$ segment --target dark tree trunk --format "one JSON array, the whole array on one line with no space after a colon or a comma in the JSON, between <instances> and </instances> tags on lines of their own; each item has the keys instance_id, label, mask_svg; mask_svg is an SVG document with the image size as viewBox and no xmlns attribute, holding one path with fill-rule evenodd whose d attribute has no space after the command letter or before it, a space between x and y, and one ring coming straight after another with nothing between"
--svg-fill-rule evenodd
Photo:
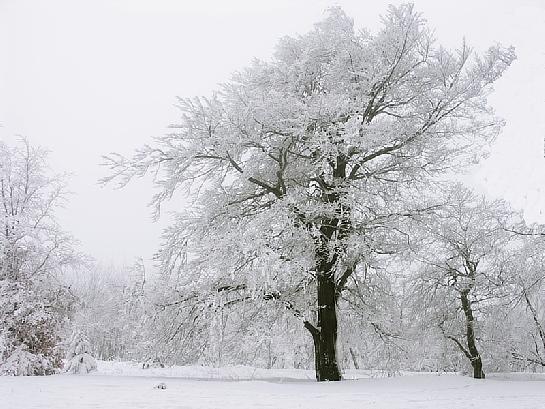
<instances>
[{"instance_id":1,"label":"dark tree trunk","mask_svg":"<svg viewBox=\"0 0 545 409\"><path fill-rule=\"evenodd\" d=\"M342 241L347 235L350 229L350 207L342 202L340 186L346 178L346 159L343 155L339 155L334 166L333 175L334 183L328 185L323 178L319 178L323 194L322 199L327 203L335 205L336 211L334 216L324 218L321 222L319 228L320 234L316 239L315 246L317 297L317 326L305 321L305 326L309 331L313 338L315 358L316 381L338 381L342 379L338 364L336 349L338 325L337 320L336 301L349 274L344 276L344 282L337 283L335 274L340 255L344 252Z\"/></svg>"},{"instance_id":2,"label":"dark tree trunk","mask_svg":"<svg viewBox=\"0 0 545 409\"><path fill-rule=\"evenodd\" d=\"M476 379L485 379L485 374L482 368L482 361L480 356L478 356L472 361L473 373L473 377Z\"/></svg>"},{"instance_id":3,"label":"dark tree trunk","mask_svg":"<svg viewBox=\"0 0 545 409\"><path fill-rule=\"evenodd\" d=\"M460 296L462 307L466 320L466 337L469 356L470 361L473 368L473 377L477 379L483 379L486 377L482 367L482 360L479 352L477 348L474 329L474 318L470 300L469 299L469 290L467 289L460 292Z\"/></svg>"},{"instance_id":4,"label":"dark tree trunk","mask_svg":"<svg viewBox=\"0 0 545 409\"><path fill-rule=\"evenodd\" d=\"M318 277L318 331L313 336L315 352L315 368L317 381L337 381L341 380L341 374L338 366L336 350L337 336L337 325L335 287L335 283L332 277L322 275Z\"/></svg>"},{"instance_id":5,"label":"dark tree trunk","mask_svg":"<svg viewBox=\"0 0 545 409\"><path fill-rule=\"evenodd\" d=\"M338 288L335 279L335 270L339 253L336 249L331 249L330 242L335 233L339 233L340 219L334 218L323 222L320 231L320 237L317 242L317 246L315 251L316 265L317 299L317 327L315 331L310 331L313 337L315 353L315 368L317 381L338 381L342 379L338 365L336 350L337 336L337 316L336 305ZM333 199L338 201L338 196ZM330 199L335 196L331 194Z\"/></svg>"}]
</instances>

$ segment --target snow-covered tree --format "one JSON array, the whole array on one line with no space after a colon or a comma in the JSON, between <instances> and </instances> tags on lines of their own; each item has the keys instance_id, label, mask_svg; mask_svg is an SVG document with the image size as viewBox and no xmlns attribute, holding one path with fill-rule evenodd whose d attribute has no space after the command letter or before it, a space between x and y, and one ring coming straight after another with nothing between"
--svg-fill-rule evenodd
<instances>
[{"instance_id":1,"label":"snow-covered tree","mask_svg":"<svg viewBox=\"0 0 545 409\"><path fill-rule=\"evenodd\" d=\"M46 164L46 151L32 146L24 139L20 146L11 147L0 141L0 373L15 375L41 375L53 373L61 366L62 352L59 347L59 334L73 299L59 280L64 269L77 261L72 238L61 230L55 218L55 211L65 200L65 184L62 176L51 176Z\"/></svg>"},{"instance_id":2,"label":"snow-covered tree","mask_svg":"<svg viewBox=\"0 0 545 409\"><path fill-rule=\"evenodd\" d=\"M511 260L510 268L513 273L511 280L511 302L508 320L513 323L509 331L503 330L510 338L509 346L511 357L525 366L545 368L545 243L543 231L543 226L533 226L533 230L519 225L516 229L507 229L516 234L519 244L513 251L515 253Z\"/></svg>"},{"instance_id":3,"label":"snow-covered tree","mask_svg":"<svg viewBox=\"0 0 545 409\"><path fill-rule=\"evenodd\" d=\"M90 263L77 274L71 274L68 280L72 291L76 297L75 310L71 317L71 326L76 329L85 329L85 334L90 344L91 352L96 358L104 360L121 359L144 359L143 344L147 343L146 336L148 336L146 322L152 316L148 310L148 303L145 291L145 273L144 266L141 260L137 260L132 266L105 266L98 263Z\"/></svg>"},{"instance_id":4,"label":"snow-covered tree","mask_svg":"<svg viewBox=\"0 0 545 409\"><path fill-rule=\"evenodd\" d=\"M382 29L376 34L354 29L353 22L339 7L331 9L328 16L305 35L281 39L272 61L257 61L237 74L209 98L179 99L182 117L171 133L140 149L132 159L113 154L105 159L112 173L105 181L116 179L123 185L132 178L153 171L159 191L152 200L157 208L181 189L192 199L192 206L180 212L168 230L160 254L163 270L174 276L184 290L179 297L223 291L245 292L244 298L283 306L302 322L314 342L316 376L319 381L341 379L337 355L338 317L337 302L354 274L367 263L393 216L419 210L404 206L400 196L438 174L480 158L483 147L498 133L502 122L493 116L485 101L492 85L515 58L513 50L495 46L479 57L465 44L453 51L437 46L421 15L410 5L389 8L382 20Z\"/></svg>"},{"instance_id":5,"label":"snow-covered tree","mask_svg":"<svg viewBox=\"0 0 545 409\"><path fill-rule=\"evenodd\" d=\"M96 359L91 355L91 347L87 337L83 331L77 330L72 335L69 347L67 351L65 369L66 372L71 372L77 374L86 374L97 369Z\"/></svg>"},{"instance_id":6,"label":"snow-covered tree","mask_svg":"<svg viewBox=\"0 0 545 409\"><path fill-rule=\"evenodd\" d=\"M460 185L456 184L448 189L442 198L443 204L432 213L417 219L416 228L422 229L414 248L417 254L419 273L410 279L413 284L414 308L422 314L420 318L440 329L444 336L455 344L472 365L474 378L484 378L482 352L479 347L485 337L482 327L487 315L496 310L502 300L506 300L511 288L512 272L509 266L513 254L510 250L514 235L506 230L505 226L521 223L520 215L512 211L506 203L500 200L488 201Z\"/></svg>"}]
</instances>

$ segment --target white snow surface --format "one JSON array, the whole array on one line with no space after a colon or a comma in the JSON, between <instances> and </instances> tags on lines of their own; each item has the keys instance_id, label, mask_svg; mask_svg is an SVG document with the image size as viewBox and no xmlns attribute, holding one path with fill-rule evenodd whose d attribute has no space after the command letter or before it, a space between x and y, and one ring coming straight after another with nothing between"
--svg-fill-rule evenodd
<instances>
[{"instance_id":1,"label":"white snow surface","mask_svg":"<svg viewBox=\"0 0 545 409\"><path fill-rule=\"evenodd\" d=\"M300 408L324 409L381 408L426 409L430 408L529 409L545 408L545 374L492 374L485 380L475 380L469 377L456 374L422 373L406 373L393 377L386 377L381 372L359 371L348 371L345 375L346 381L315 383L313 371L299 370L270 370L247 367L214 368L193 366L143 369L136 363L109 362L99 361L97 371L89 375L64 374L39 377L0 377L0 409L85 409L89 408L122 409L195 409L199 408L228 409L263 408L285 409ZM162 382L166 384L166 389L155 388Z\"/></svg>"}]
</instances>

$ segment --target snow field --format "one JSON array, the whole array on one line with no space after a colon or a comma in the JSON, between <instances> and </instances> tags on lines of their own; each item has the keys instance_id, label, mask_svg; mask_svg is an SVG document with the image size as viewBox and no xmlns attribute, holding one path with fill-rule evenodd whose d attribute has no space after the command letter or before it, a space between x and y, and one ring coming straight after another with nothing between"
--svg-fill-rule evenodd
<instances>
[{"instance_id":1,"label":"snow field","mask_svg":"<svg viewBox=\"0 0 545 409\"><path fill-rule=\"evenodd\" d=\"M99 362L99 370L93 375L76 375L66 374L43 377L0 377L0 409L190 409L301 408L324 409L338 408L345 409L377 408L392 409L470 408L491 409L536 409L545 408L545 374L503 374L491 375L487 380L477 380L456 374L408 374L391 378L381 377L372 378L364 371L351 371L347 376L361 378L337 382L318 384L312 380L313 371L291 370L267 370L244 367L221 368L185 367L139 369L137 364ZM154 387L162 381L168 388L163 390Z\"/></svg>"}]
</instances>

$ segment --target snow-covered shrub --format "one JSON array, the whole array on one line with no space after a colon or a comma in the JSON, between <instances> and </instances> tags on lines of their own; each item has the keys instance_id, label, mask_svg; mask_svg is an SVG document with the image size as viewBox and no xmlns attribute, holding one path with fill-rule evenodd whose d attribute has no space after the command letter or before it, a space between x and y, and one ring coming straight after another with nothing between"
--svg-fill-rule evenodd
<instances>
[{"instance_id":1,"label":"snow-covered shrub","mask_svg":"<svg viewBox=\"0 0 545 409\"><path fill-rule=\"evenodd\" d=\"M71 342L67 355L67 360L65 370L67 372L71 372L77 374L86 374L95 370L97 366L95 358L90 354L90 345L86 337L82 332L76 331L73 336Z\"/></svg>"},{"instance_id":2,"label":"snow-covered shrub","mask_svg":"<svg viewBox=\"0 0 545 409\"><path fill-rule=\"evenodd\" d=\"M36 283L29 281L14 282L9 280L0 280L0 375L47 375L55 373L62 363L60 351L58 347L59 339L59 332L64 320L63 306L59 303L54 311L50 306L58 302L57 293L52 293L47 289L42 288Z\"/></svg>"},{"instance_id":3,"label":"snow-covered shrub","mask_svg":"<svg viewBox=\"0 0 545 409\"><path fill-rule=\"evenodd\" d=\"M0 366L0 374L3 375L20 376L43 375L49 375L56 372L56 361L49 357L47 357L42 354L35 354L28 351L24 345L16 348L6 360Z\"/></svg>"},{"instance_id":4,"label":"snow-covered shrub","mask_svg":"<svg viewBox=\"0 0 545 409\"><path fill-rule=\"evenodd\" d=\"M24 139L20 146L11 147L0 141L0 232L0 330L0 375L46 375L54 373L62 366L62 356L59 348L61 331L72 305L73 297L60 280L67 268L77 264L79 256L74 249L72 237L62 231L55 217L55 210L65 202L66 184L63 176L51 175L46 162L46 151L32 146Z\"/></svg>"}]
</instances>

